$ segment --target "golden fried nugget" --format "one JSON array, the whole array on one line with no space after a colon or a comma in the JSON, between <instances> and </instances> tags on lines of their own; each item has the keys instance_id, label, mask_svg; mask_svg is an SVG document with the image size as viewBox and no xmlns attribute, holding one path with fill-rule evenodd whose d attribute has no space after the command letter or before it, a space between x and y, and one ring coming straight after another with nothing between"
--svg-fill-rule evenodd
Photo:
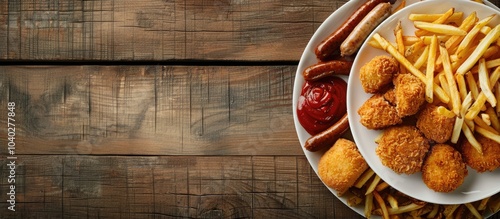
<instances>
[{"instance_id":1,"label":"golden fried nugget","mask_svg":"<svg viewBox=\"0 0 500 219\"><path fill-rule=\"evenodd\" d=\"M398 114L402 117L408 116L416 114L421 106L425 101L425 87L423 83L417 77L410 74L398 74L393 81L395 88L396 103L396 107Z\"/></svg>"},{"instance_id":2,"label":"golden fried nugget","mask_svg":"<svg viewBox=\"0 0 500 219\"><path fill-rule=\"evenodd\" d=\"M395 106L396 105L396 101L395 90L394 88L390 88L392 89L388 89L383 95L386 101L387 100L390 104Z\"/></svg>"},{"instance_id":3,"label":"golden fried nugget","mask_svg":"<svg viewBox=\"0 0 500 219\"><path fill-rule=\"evenodd\" d=\"M358 113L360 116L360 123L369 129L382 129L394 125L402 123L402 118L398 114L395 106L391 105L381 94L376 94L370 98L358 109Z\"/></svg>"},{"instance_id":4,"label":"golden fried nugget","mask_svg":"<svg viewBox=\"0 0 500 219\"><path fill-rule=\"evenodd\" d=\"M423 135L415 126L404 125L402 126L393 126L386 129L379 140L378 145L376 149L376 153L379 157L383 165L388 167L397 173L412 174L421 171L424 158L430 147L428 140Z\"/></svg>"},{"instance_id":5,"label":"golden fried nugget","mask_svg":"<svg viewBox=\"0 0 500 219\"><path fill-rule=\"evenodd\" d=\"M450 118L440 114L437 110L438 106L434 104L427 104L423 110L417 115L417 120L416 125L419 130L428 138L438 143L444 143L450 139L452 135L455 118Z\"/></svg>"},{"instance_id":6,"label":"golden fried nugget","mask_svg":"<svg viewBox=\"0 0 500 219\"><path fill-rule=\"evenodd\" d=\"M465 161L467 165L474 169L478 172L494 171L496 169L500 167L500 144L494 141L479 134L475 135L477 140L482 146L483 155L479 154L475 148L465 139L463 141L461 145L461 151Z\"/></svg>"},{"instance_id":7,"label":"golden fried nugget","mask_svg":"<svg viewBox=\"0 0 500 219\"><path fill-rule=\"evenodd\" d=\"M328 186L334 189L341 195L347 191L356 181L359 177L368 167L368 165L358 150L354 142L340 137L336 142L320 159L318 165L318 173L323 182Z\"/></svg>"},{"instance_id":8,"label":"golden fried nugget","mask_svg":"<svg viewBox=\"0 0 500 219\"><path fill-rule=\"evenodd\" d=\"M432 148L430 153L425 160L422 169L422 178L424 183L431 189L437 192L451 192L458 188L463 183L465 178L468 174L467 167L461 156L460 152L450 145L444 144L435 144Z\"/></svg>"},{"instance_id":9,"label":"golden fried nugget","mask_svg":"<svg viewBox=\"0 0 500 219\"><path fill-rule=\"evenodd\" d=\"M359 77L363 88L365 92L374 94L380 91L392 82L393 76L399 71L398 62L394 58L386 55L380 55L382 56L377 56L361 67Z\"/></svg>"}]
</instances>

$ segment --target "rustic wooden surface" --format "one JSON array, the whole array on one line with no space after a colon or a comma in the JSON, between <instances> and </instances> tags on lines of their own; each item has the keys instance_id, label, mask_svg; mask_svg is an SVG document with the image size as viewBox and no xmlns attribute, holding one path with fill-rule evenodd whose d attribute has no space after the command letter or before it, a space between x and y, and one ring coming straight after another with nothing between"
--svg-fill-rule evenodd
<instances>
[{"instance_id":1,"label":"rustic wooden surface","mask_svg":"<svg viewBox=\"0 0 500 219\"><path fill-rule=\"evenodd\" d=\"M0 0L0 125L5 128L0 129L0 200L6 199L10 184L6 181L9 175L7 141L7 102L16 102L16 212L9 212L5 200L0 205L0 218L290 218L362 218L332 195L316 176L302 152L293 126L291 100L296 67L301 54L310 37L328 15L344 4L346 0L327 1L277 0L192 0L182 1L168 0L36 1Z\"/></svg>"}]
</instances>

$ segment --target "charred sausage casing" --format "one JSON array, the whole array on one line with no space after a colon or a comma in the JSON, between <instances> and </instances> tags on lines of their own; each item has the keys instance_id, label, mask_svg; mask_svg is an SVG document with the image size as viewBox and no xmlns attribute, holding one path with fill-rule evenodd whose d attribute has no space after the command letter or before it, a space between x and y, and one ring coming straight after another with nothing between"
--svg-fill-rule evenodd
<instances>
[{"instance_id":1,"label":"charred sausage casing","mask_svg":"<svg viewBox=\"0 0 500 219\"><path fill-rule=\"evenodd\" d=\"M385 2L389 2L389 0L369 0L358 8L340 27L318 45L315 50L315 54L319 60L324 61L332 60L336 56L340 55L340 46L353 30L368 13L376 6L380 3Z\"/></svg>"},{"instance_id":2,"label":"charred sausage casing","mask_svg":"<svg viewBox=\"0 0 500 219\"><path fill-rule=\"evenodd\" d=\"M349 124L347 112L342 118L329 128L315 135L310 137L305 143L304 147L309 151L313 152L328 148L332 146L347 130L349 128Z\"/></svg>"},{"instance_id":3,"label":"charred sausage casing","mask_svg":"<svg viewBox=\"0 0 500 219\"><path fill-rule=\"evenodd\" d=\"M342 43L340 47L341 56L349 56L354 54L361 46L361 45L371 32L384 20L391 14L392 7L390 3L380 3L367 14L359 23Z\"/></svg>"},{"instance_id":4,"label":"charred sausage casing","mask_svg":"<svg viewBox=\"0 0 500 219\"><path fill-rule=\"evenodd\" d=\"M352 61L344 60L331 60L333 61L324 62L320 62L310 66L303 71L303 76L305 80L317 80L326 77L334 75L349 75L353 62Z\"/></svg>"}]
</instances>

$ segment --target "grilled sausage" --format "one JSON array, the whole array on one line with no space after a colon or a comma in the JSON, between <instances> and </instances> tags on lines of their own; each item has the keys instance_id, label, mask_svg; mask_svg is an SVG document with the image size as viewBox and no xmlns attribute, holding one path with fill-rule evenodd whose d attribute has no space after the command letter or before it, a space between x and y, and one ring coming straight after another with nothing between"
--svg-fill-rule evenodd
<instances>
[{"instance_id":1,"label":"grilled sausage","mask_svg":"<svg viewBox=\"0 0 500 219\"><path fill-rule=\"evenodd\" d=\"M318 134L313 136L306 140L304 147L309 151L313 152L328 148L332 146L347 130L349 128L349 124L347 112L342 118L329 128Z\"/></svg>"},{"instance_id":2,"label":"grilled sausage","mask_svg":"<svg viewBox=\"0 0 500 219\"><path fill-rule=\"evenodd\" d=\"M340 47L341 52L341 56L349 56L354 54L361 46L361 45L371 32L384 20L391 14L392 5L388 3L380 3L367 14L363 19L353 30L349 35L342 43Z\"/></svg>"},{"instance_id":3,"label":"grilled sausage","mask_svg":"<svg viewBox=\"0 0 500 219\"><path fill-rule=\"evenodd\" d=\"M343 42L366 15L376 6L380 3L385 2L389 2L389 0L369 0L358 8L339 28L317 46L315 50L315 53L318 59L322 61L327 61L332 59L336 56L340 55L340 46Z\"/></svg>"},{"instance_id":4,"label":"grilled sausage","mask_svg":"<svg viewBox=\"0 0 500 219\"><path fill-rule=\"evenodd\" d=\"M305 80L317 80L326 77L334 75L349 75L353 62L352 61L342 60L331 60L333 61L324 62L320 62L310 66L303 71L303 76Z\"/></svg>"}]
</instances>

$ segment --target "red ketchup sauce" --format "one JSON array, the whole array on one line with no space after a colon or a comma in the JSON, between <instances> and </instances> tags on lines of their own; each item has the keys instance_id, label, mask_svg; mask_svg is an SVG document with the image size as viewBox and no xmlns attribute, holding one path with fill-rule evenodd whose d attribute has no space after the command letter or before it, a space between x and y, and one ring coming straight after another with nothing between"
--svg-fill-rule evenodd
<instances>
[{"instance_id":1,"label":"red ketchup sauce","mask_svg":"<svg viewBox=\"0 0 500 219\"><path fill-rule=\"evenodd\" d=\"M340 119L347 112L346 103L346 99L347 83L339 77L332 76L316 81L306 81L302 89L298 102L297 113L299 122L309 134L314 135L319 133L327 129Z\"/></svg>"}]
</instances>

